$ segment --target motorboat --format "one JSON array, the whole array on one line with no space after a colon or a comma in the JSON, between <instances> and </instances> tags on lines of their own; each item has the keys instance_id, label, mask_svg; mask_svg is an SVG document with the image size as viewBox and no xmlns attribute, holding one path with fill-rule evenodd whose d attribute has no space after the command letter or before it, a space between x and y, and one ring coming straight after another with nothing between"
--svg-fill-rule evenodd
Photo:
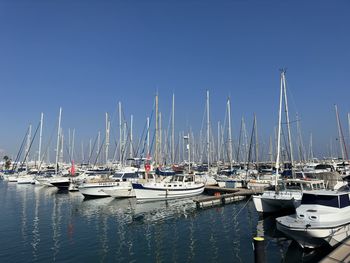
<instances>
[{"instance_id":1,"label":"motorboat","mask_svg":"<svg viewBox=\"0 0 350 263\"><path fill-rule=\"evenodd\" d=\"M314 248L328 244L334 246L346 239L350 234L350 208L349 191L345 191L319 190L320 191L305 192L302 197L301 204L296 210L296 214L276 218L277 224L277 229L296 241L303 248Z\"/></svg>"},{"instance_id":2,"label":"motorboat","mask_svg":"<svg viewBox=\"0 0 350 263\"><path fill-rule=\"evenodd\" d=\"M136 197L138 201L146 201L165 200L179 198L183 198L198 195L204 192L204 183L200 183L195 181L195 175L191 174L178 174L173 176L172 176L170 180L164 180L159 182L156 180L151 180L144 183L133 183L133 188L135 192Z\"/></svg>"},{"instance_id":3,"label":"motorboat","mask_svg":"<svg viewBox=\"0 0 350 263\"><path fill-rule=\"evenodd\" d=\"M53 176L50 180L49 178L49 183L54 186L62 190L68 190L70 183L71 182L69 177L59 176Z\"/></svg>"},{"instance_id":4,"label":"motorboat","mask_svg":"<svg viewBox=\"0 0 350 263\"><path fill-rule=\"evenodd\" d=\"M78 187L79 192L85 196L83 197L90 198L109 197L110 195L105 192L106 189L110 189L114 187L119 185L119 183L114 180L101 178L102 179L94 179L84 183L80 184Z\"/></svg>"},{"instance_id":5,"label":"motorboat","mask_svg":"<svg viewBox=\"0 0 350 263\"><path fill-rule=\"evenodd\" d=\"M138 173L134 171L135 172L131 171L130 172L124 171L126 172L120 171L122 172L116 172L111 178L117 182L113 187L104 188L103 191L104 192L110 196L116 198L121 198L136 197L134 189L133 191L132 183L137 183L140 178Z\"/></svg>"},{"instance_id":6,"label":"motorboat","mask_svg":"<svg viewBox=\"0 0 350 263\"><path fill-rule=\"evenodd\" d=\"M272 189L265 190L262 195L253 195L253 200L256 210L261 213L272 213L279 212L285 210L293 210L300 205L302 197L304 191L325 189L325 186L323 180L305 179L286 179L282 180L279 180L277 185L273 186Z\"/></svg>"}]
</instances>

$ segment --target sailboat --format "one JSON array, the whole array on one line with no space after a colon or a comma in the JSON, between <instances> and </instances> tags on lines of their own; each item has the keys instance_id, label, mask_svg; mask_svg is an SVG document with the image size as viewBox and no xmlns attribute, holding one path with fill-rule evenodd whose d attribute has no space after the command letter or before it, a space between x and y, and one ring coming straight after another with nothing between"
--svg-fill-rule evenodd
<instances>
[{"instance_id":1,"label":"sailboat","mask_svg":"<svg viewBox=\"0 0 350 263\"><path fill-rule=\"evenodd\" d=\"M288 135L291 151L291 138L289 124L288 107L286 89L285 70L282 70L280 78L281 82L280 89L279 112L278 122L277 149L275 181L274 189L264 191L263 195L253 195L253 200L256 210L261 213L270 213L279 212L283 210L293 210L300 205L303 191L308 190L319 190L326 189L322 180L289 179L280 181L279 178L280 153L281 133L281 128L282 102L284 97L284 104L286 112L286 116L288 127ZM293 160L291 157L291 161L293 165Z\"/></svg>"}]
</instances>

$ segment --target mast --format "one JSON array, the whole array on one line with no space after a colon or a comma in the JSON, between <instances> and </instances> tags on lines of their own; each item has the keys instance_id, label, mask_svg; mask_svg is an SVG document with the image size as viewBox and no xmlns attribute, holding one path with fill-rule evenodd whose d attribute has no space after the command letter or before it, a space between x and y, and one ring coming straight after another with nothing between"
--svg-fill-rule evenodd
<instances>
[{"instance_id":1,"label":"mast","mask_svg":"<svg viewBox=\"0 0 350 263\"><path fill-rule=\"evenodd\" d=\"M72 135L72 139L71 152L71 156L70 154L71 161L74 161L74 153L75 139L75 128L73 128Z\"/></svg>"},{"instance_id":2,"label":"mast","mask_svg":"<svg viewBox=\"0 0 350 263\"><path fill-rule=\"evenodd\" d=\"M278 181L279 166L280 158L280 149L281 131L281 124L282 106L283 87L283 71L281 72L280 89L280 93L279 108L278 123L277 142L277 151L276 162L275 166L276 168L275 181L275 185L277 191Z\"/></svg>"},{"instance_id":3,"label":"mast","mask_svg":"<svg viewBox=\"0 0 350 263\"><path fill-rule=\"evenodd\" d=\"M28 158L24 158L27 160L23 160L26 161L26 167L28 171L28 165L29 155L29 151L31 143L31 136L32 126L30 123L29 127L29 131L27 135L26 147L25 152L25 157L26 157Z\"/></svg>"},{"instance_id":4,"label":"mast","mask_svg":"<svg viewBox=\"0 0 350 263\"><path fill-rule=\"evenodd\" d=\"M172 164L176 163L175 162L175 96L173 92L172 103L172 126L171 143L171 152Z\"/></svg>"},{"instance_id":5,"label":"mast","mask_svg":"<svg viewBox=\"0 0 350 263\"><path fill-rule=\"evenodd\" d=\"M158 135L159 144L158 149L159 152L158 159L159 162L162 166L163 162L162 141L162 114L160 111L158 115L159 120Z\"/></svg>"},{"instance_id":6,"label":"mast","mask_svg":"<svg viewBox=\"0 0 350 263\"><path fill-rule=\"evenodd\" d=\"M57 176L58 170L58 166L59 150L60 137L61 125L61 121L62 109L60 106L59 113L58 127L57 136L56 153L56 158L55 173Z\"/></svg>"},{"instance_id":7,"label":"mast","mask_svg":"<svg viewBox=\"0 0 350 263\"><path fill-rule=\"evenodd\" d=\"M70 159L71 157L71 131L69 127L68 129L68 153Z\"/></svg>"},{"instance_id":8,"label":"mast","mask_svg":"<svg viewBox=\"0 0 350 263\"><path fill-rule=\"evenodd\" d=\"M132 158L133 156L133 115L131 115L130 126L130 148L129 157Z\"/></svg>"},{"instance_id":9,"label":"mast","mask_svg":"<svg viewBox=\"0 0 350 263\"><path fill-rule=\"evenodd\" d=\"M84 158L85 160L84 153L84 144L82 140L81 143L81 159L82 157L81 162L84 163Z\"/></svg>"},{"instance_id":10,"label":"mast","mask_svg":"<svg viewBox=\"0 0 350 263\"><path fill-rule=\"evenodd\" d=\"M121 102L118 102L119 116L119 162L121 165L122 161L122 117L121 106Z\"/></svg>"},{"instance_id":11,"label":"mast","mask_svg":"<svg viewBox=\"0 0 350 263\"><path fill-rule=\"evenodd\" d=\"M300 124L300 120L298 114L296 114L297 123L297 127L299 142L299 160L301 161L305 161L306 157L305 159L305 151L303 141L301 130Z\"/></svg>"},{"instance_id":12,"label":"mast","mask_svg":"<svg viewBox=\"0 0 350 263\"><path fill-rule=\"evenodd\" d=\"M218 134L216 135L218 135L217 140L217 161L220 161L220 156L221 158L220 153L221 149L220 148L221 145L220 144L221 140L220 139L221 134L220 129L220 121L218 121L218 125L217 127L218 131L217 129Z\"/></svg>"},{"instance_id":13,"label":"mast","mask_svg":"<svg viewBox=\"0 0 350 263\"><path fill-rule=\"evenodd\" d=\"M310 137L309 148L309 161L312 161L313 163L313 157L314 159L313 154L313 138L312 133L310 133Z\"/></svg>"},{"instance_id":14,"label":"mast","mask_svg":"<svg viewBox=\"0 0 350 263\"><path fill-rule=\"evenodd\" d=\"M149 157L150 151L150 130L149 132L150 126L150 119L151 118L147 117L147 158Z\"/></svg>"},{"instance_id":15,"label":"mast","mask_svg":"<svg viewBox=\"0 0 350 263\"><path fill-rule=\"evenodd\" d=\"M286 87L285 70L282 70L281 75L283 81L284 91L284 96L285 108L287 127L288 133L288 137L290 153L290 158L292 170L293 179L295 176L295 175L293 171L293 165L294 161L293 156L292 142L291 135L290 124L288 108L288 104Z\"/></svg>"},{"instance_id":16,"label":"mast","mask_svg":"<svg viewBox=\"0 0 350 263\"><path fill-rule=\"evenodd\" d=\"M43 113L41 113L40 124L39 142L38 157L38 162L40 166L41 156L42 140L42 136L43 122Z\"/></svg>"},{"instance_id":17,"label":"mast","mask_svg":"<svg viewBox=\"0 0 350 263\"><path fill-rule=\"evenodd\" d=\"M155 166L158 167L158 149L159 145L158 130L158 93L156 94L155 103L156 112L155 129Z\"/></svg>"},{"instance_id":18,"label":"mast","mask_svg":"<svg viewBox=\"0 0 350 263\"><path fill-rule=\"evenodd\" d=\"M348 159L348 155L347 151L343 134L341 124L337 107L337 105L335 105L336 114L338 126L339 141L342 154L342 159L345 160L345 158Z\"/></svg>"},{"instance_id":19,"label":"mast","mask_svg":"<svg viewBox=\"0 0 350 263\"><path fill-rule=\"evenodd\" d=\"M259 166L258 164L259 160L258 155L259 150L258 147L258 137L257 124L257 120L255 112L254 115L254 124L255 140L255 155L256 167L258 171Z\"/></svg>"},{"instance_id":20,"label":"mast","mask_svg":"<svg viewBox=\"0 0 350 263\"><path fill-rule=\"evenodd\" d=\"M91 159L92 153L92 140L90 137L89 142L89 161Z\"/></svg>"},{"instance_id":21,"label":"mast","mask_svg":"<svg viewBox=\"0 0 350 263\"><path fill-rule=\"evenodd\" d=\"M269 140L269 151L271 166L273 162L273 147L272 142L272 138L270 135Z\"/></svg>"},{"instance_id":22,"label":"mast","mask_svg":"<svg viewBox=\"0 0 350 263\"><path fill-rule=\"evenodd\" d=\"M208 173L211 174L210 169L210 122L209 99L209 90L207 90L206 102L207 106L207 153L208 169Z\"/></svg>"},{"instance_id":23,"label":"mast","mask_svg":"<svg viewBox=\"0 0 350 263\"><path fill-rule=\"evenodd\" d=\"M101 133L99 130L98 132L97 147L96 153L97 155L98 160L101 160L100 159L99 153L100 151L100 143ZM100 163L99 161L97 162Z\"/></svg>"},{"instance_id":24,"label":"mast","mask_svg":"<svg viewBox=\"0 0 350 263\"><path fill-rule=\"evenodd\" d=\"M229 156L230 168L230 172L232 172L232 140L231 123L231 111L230 98L228 98L227 103L228 119L228 133L229 139L228 137L229 147Z\"/></svg>"},{"instance_id":25,"label":"mast","mask_svg":"<svg viewBox=\"0 0 350 263\"><path fill-rule=\"evenodd\" d=\"M108 114L106 111L105 116L106 120L104 121L106 122L105 125L106 125L105 129L106 133L105 150L105 159L106 157L105 161L107 166L109 152L110 136L110 123Z\"/></svg>"},{"instance_id":26,"label":"mast","mask_svg":"<svg viewBox=\"0 0 350 263\"><path fill-rule=\"evenodd\" d=\"M61 138L60 149L60 157L59 159L62 164L64 161L63 156L64 158L64 153L63 149L64 143L64 135L63 130L61 127L60 136L61 134L60 140Z\"/></svg>"}]
</instances>

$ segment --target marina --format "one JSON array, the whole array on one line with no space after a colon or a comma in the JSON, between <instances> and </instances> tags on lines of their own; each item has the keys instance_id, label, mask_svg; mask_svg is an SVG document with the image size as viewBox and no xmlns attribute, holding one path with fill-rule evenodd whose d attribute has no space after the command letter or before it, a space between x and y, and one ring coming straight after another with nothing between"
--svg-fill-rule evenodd
<instances>
[{"instance_id":1,"label":"marina","mask_svg":"<svg viewBox=\"0 0 350 263\"><path fill-rule=\"evenodd\" d=\"M0 4L0 93L0 262L28 263L125 262L129 263L208 262L215 263L238 262L247 263L350 262L350 112L348 79L350 52L350 37L348 33L350 1L283 1L277 0L255 1L169 0L135 1L59 0L39 1L3 0Z\"/></svg>"}]
</instances>

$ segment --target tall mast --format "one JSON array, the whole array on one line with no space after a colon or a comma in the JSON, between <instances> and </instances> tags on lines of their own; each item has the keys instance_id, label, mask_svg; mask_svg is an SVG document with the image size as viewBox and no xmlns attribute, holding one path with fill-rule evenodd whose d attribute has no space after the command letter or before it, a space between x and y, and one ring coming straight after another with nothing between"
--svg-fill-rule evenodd
<instances>
[{"instance_id":1,"label":"tall mast","mask_svg":"<svg viewBox=\"0 0 350 263\"><path fill-rule=\"evenodd\" d=\"M147 117L147 158L149 157L150 151L150 130L149 132L150 126L150 119L151 118Z\"/></svg>"},{"instance_id":2,"label":"tall mast","mask_svg":"<svg viewBox=\"0 0 350 263\"><path fill-rule=\"evenodd\" d=\"M156 94L155 103L156 112L155 129L155 142L156 140L155 145L155 166L158 167L158 149L159 145L158 130L158 93Z\"/></svg>"},{"instance_id":3,"label":"tall mast","mask_svg":"<svg viewBox=\"0 0 350 263\"><path fill-rule=\"evenodd\" d=\"M130 148L129 157L132 158L133 156L133 115L131 115L130 126Z\"/></svg>"},{"instance_id":4,"label":"tall mast","mask_svg":"<svg viewBox=\"0 0 350 263\"><path fill-rule=\"evenodd\" d=\"M290 124L288 108L288 104L286 87L285 70L282 70L281 75L282 75L284 90L284 99L285 105L286 119L287 123L288 137L290 153L290 158L292 170L293 179L295 176L295 175L293 171L293 167L294 161L293 157L292 140L291 135Z\"/></svg>"},{"instance_id":5,"label":"tall mast","mask_svg":"<svg viewBox=\"0 0 350 263\"><path fill-rule=\"evenodd\" d=\"M84 144L82 140L81 143L81 159L82 157L81 162L83 163L85 158L84 155Z\"/></svg>"},{"instance_id":6,"label":"tall mast","mask_svg":"<svg viewBox=\"0 0 350 263\"><path fill-rule=\"evenodd\" d=\"M72 135L72 142L71 149L71 153L70 157L73 162L74 158L74 153L75 139L75 128L73 128Z\"/></svg>"},{"instance_id":7,"label":"tall mast","mask_svg":"<svg viewBox=\"0 0 350 263\"><path fill-rule=\"evenodd\" d=\"M342 157L343 161L345 158L345 156L343 147L342 138L343 140L341 133L340 121L338 111L337 105L335 105L336 116L338 129L338 133L339 141Z\"/></svg>"},{"instance_id":8,"label":"tall mast","mask_svg":"<svg viewBox=\"0 0 350 263\"><path fill-rule=\"evenodd\" d=\"M38 157L38 162L40 166L41 157L41 153L42 141L42 137L43 121L43 113L41 113L40 124L39 142Z\"/></svg>"},{"instance_id":9,"label":"tall mast","mask_svg":"<svg viewBox=\"0 0 350 263\"><path fill-rule=\"evenodd\" d=\"M62 109L60 106L59 113L58 127L57 136L56 153L56 158L55 173L57 176L58 170L58 166L59 150L60 137L61 125L61 121Z\"/></svg>"},{"instance_id":10,"label":"tall mast","mask_svg":"<svg viewBox=\"0 0 350 263\"><path fill-rule=\"evenodd\" d=\"M281 74L280 87L280 93L279 108L278 123L277 142L277 152L276 161L275 168L276 166L275 183L276 188L277 190L278 180L279 167L280 157L280 148L281 130L281 124L282 106L283 87L283 76L284 74L282 70Z\"/></svg>"},{"instance_id":11,"label":"tall mast","mask_svg":"<svg viewBox=\"0 0 350 263\"><path fill-rule=\"evenodd\" d=\"M217 132L218 132L217 136L218 134L217 141L217 161L220 161L220 156L221 158L220 153L221 149L220 148L221 138L220 125L220 121L218 121Z\"/></svg>"},{"instance_id":12,"label":"tall mast","mask_svg":"<svg viewBox=\"0 0 350 263\"><path fill-rule=\"evenodd\" d=\"M313 138L312 133L310 133L310 137L309 148L309 161L312 161L313 163Z\"/></svg>"},{"instance_id":13,"label":"tall mast","mask_svg":"<svg viewBox=\"0 0 350 263\"><path fill-rule=\"evenodd\" d=\"M92 155L92 140L90 137L89 142L89 156L88 160L90 160Z\"/></svg>"},{"instance_id":14,"label":"tall mast","mask_svg":"<svg viewBox=\"0 0 350 263\"><path fill-rule=\"evenodd\" d=\"M29 128L29 130L27 136L26 146L25 153L26 158L25 158L27 169L28 169L29 152L31 141L31 134L32 126L30 123Z\"/></svg>"},{"instance_id":15,"label":"tall mast","mask_svg":"<svg viewBox=\"0 0 350 263\"><path fill-rule=\"evenodd\" d=\"M162 143L162 114L160 111L158 115L159 120L158 135L159 144L158 147L158 161L162 166L163 162L163 157L162 146L163 148Z\"/></svg>"},{"instance_id":16,"label":"tall mast","mask_svg":"<svg viewBox=\"0 0 350 263\"><path fill-rule=\"evenodd\" d=\"M171 161L173 165L175 162L175 96L173 93L172 100L172 126L171 143Z\"/></svg>"},{"instance_id":17,"label":"tall mast","mask_svg":"<svg viewBox=\"0 0 350 263\"><path fill-rule=\"evenodd\" d=\"M209 175L211 173L210 170L210 138L210 118L209 101L209 90L207 90L206 102L207 106L206 109L207 107L207 151L208 171Z\"/></svg>"},{"instance_id":18,"label":"tall mast","mask_svg":"<svg viewBox=\"0 0 350 263\"><path fill-rule=\"evenodd\" d=\"M301 161L305 161L305 151L303 141L301 130L300 124L300 120L298 114L296 114L297 123L297 127L299 142L299 160Z\"/></svg>"},{"instance_id":19,"label":"tall mast","mask_svg":"<svg viewBox=\"0 0 350 263\"><path fill-rule=\"evenodd\" d=\"M60 136L60 145L59 150L60 148L60 155L59 160L62 164L64 162L64 158L63 160L64 154L63 148L64 144L64 135L63 130L61 127Z\"/></svg>"},{"instance_id":20,"label":"tall mast","mask_svg":"<svg viewBox=\"0 0 350 263\"><path fill-rule=\"evenodd\" d=\"M271 165L273 162L273 149L272 138L270 135L269 142L269 151Z\"/></svg>"},{"instance_id":21,"label":"tall mast","mask_svg":"<svg viewBox=\"0 0 350 263\"><path fill-rule=\"evenodd\" d=\"M100 150L100 145L101 133L99 130L98 133L97 146L97 150L96 151L98 163L101 163L99 162L100 158L99 154Z\"/></svg>"},{"instance_id":22,"label":"tall mast","mask_svg":"<svg viewBox=\"0 0 350 263\"><path fill-rule=\"evenodd\" d=\"M257 170L259 168L258 165L259 161L258 154L259 150L258 145L259 147L258 142L258 137L257 124L257 120L255 112L254 114L254 124L255 140L255 156L256 166Z\"/></svg>"},{"instance_id":23,"label":"tall mast","mask_svg":"<svg viewBox=\"0 0 350 263\"><path fill-rule=\"evenodd\" d=\"M71 156L71 131L69 127L68 129L68 154L70 158Z\"/></svg>"},{"instance_id":24,"label":"tall mast","mask_svg":"<svg viewBox=\"0 0 350 263\"><path fill-rule=\"evenodd\" d=\"M106 121L105 125L106 125L105 129L106 133L105 148L105 159L106 157L105 161L107 166L109 152L110 136L110 123L108 114L106 111L105 116L106 118L105 123Z\"/></svg>"},{"instance_id":25,"label":"tall mast","mask_svg":"<svg viewBox=\"0 0 350 263\"><path fill-rule=\"evenodd\" d=\"M230 171L232 171L232 140L231 123L231 111L230 98L228 98L227 103L228 119L228 133L229 139L228 137L229 147L229 157L230 167Z\"/></svg>"},{"instance_id":26,"label":"tall mast","mask_svg":"<svg viewBox=\"0 0 350 263\"><path fill-rule=\"evenodd\" d=\"M119 162L121 165L122 161L122 117L121 106L121 102L118 103L119 115Z\"/></svg>"}]
</instances>

